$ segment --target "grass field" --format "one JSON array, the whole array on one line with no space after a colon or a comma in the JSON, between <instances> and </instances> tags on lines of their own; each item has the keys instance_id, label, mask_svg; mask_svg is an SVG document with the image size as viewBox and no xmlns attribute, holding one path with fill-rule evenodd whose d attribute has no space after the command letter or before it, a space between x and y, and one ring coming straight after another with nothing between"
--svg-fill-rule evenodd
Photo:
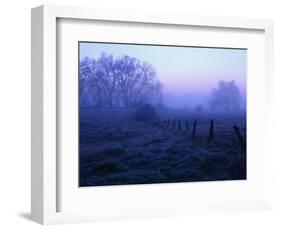
<instances>
[{"instance_id":1,"label":"grass field","mask_svg":"<svg viewBox=\"0 0 281 230\"><path fill-rule=\"evenodd\" d=\"M158 112L157 118L148 122L142 122L134 119L134 110L124 109L104 109L86 108L80 107L80 143L79 164L80 186L93 186L110 185L156 183L185 182L246 179L246 149L242 147L233 129L232 125L237 125L244 139L246 139L246 117L245 113L232 114L228 113L221 114L217 113L198 113L181 110L164 109ZM210 119L214 119L214 132L213 141L208 142ZM192 127L195 119L197 119L196 135L192 136ZM180 132L178 128L178 120L180 120ZM173 128L173 120L176 120L176 124ZM171 120L168 128L167 119ZM188 122L189 129L187 129L186 122Z\"/></svg>"}]
</instances>

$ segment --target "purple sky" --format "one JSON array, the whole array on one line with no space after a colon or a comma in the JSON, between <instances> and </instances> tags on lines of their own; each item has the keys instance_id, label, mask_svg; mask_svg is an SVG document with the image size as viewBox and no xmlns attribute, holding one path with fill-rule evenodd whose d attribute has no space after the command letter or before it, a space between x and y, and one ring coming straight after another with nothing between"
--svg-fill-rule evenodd
<instances>
[{"instance_id":1,"label":"purple sky","mask_svg":"<svg viewBox=\"0 0 281 230\"><path fill-rule=\"evenodd\" d=\"M167 99L167 104L170 96L178 99L187 97L192 98L194 103L198 103L210 94L211 90L216 87L219 80L229 81L234 80L240 89L243 101L245 100L246 79L247 69L247 50L239 49L206 48L188 47L159 46L141 45L128 45L97 43L88 43L80 43L80 60L85 57L98 58L102 52L113 55L116 58L125 55L133 56L142 61L148 62L154 66L157 72L157 78L163 83L164 87L163 92Z\"/></svg>"}]
</instances>

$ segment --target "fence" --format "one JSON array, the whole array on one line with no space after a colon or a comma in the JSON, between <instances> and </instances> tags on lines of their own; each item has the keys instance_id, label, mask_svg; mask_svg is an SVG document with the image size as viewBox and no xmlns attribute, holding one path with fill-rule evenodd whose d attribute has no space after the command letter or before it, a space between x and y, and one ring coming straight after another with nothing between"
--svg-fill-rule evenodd
<instances>
[{"instance_id":1,"label":"fence","mask_svg":"<svg viewBox=\"0 0 281 230\"><path fill-rule=\"evenodd\" d=\"M186 120L174 119L169 118L163 119L162 120L159 116L158 121L163 131L165 131L170 130L177 134L189 135L193 141L194 140L195 140L197 136L197 132L198 120L194 119L192 123L192 128L190 131L190 121ZM208 134L206 138L206 142L209 144L215 140L215 132L214 134L215 127L215 123L213 119L209 120L209 125ZM232 127L234 132L234 134L238 140L242 148L246 148L246 142L238 126L237 125L233 125Z\"/></svg>"}]
</instances>

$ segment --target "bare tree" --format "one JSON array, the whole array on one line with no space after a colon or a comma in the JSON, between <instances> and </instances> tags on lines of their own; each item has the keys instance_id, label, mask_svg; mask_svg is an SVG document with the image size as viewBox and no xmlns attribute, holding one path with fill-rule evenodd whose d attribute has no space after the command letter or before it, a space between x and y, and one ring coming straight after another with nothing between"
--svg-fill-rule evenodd
<instances>
[{"instance_id":1,"label":"bare tree","mask_svg":"<svg viewBox=\"0 0 281 230\"><path fill-rule=\"evenodd\" d=\"M215 110L236 111L240 109L240 102L241 100L239 87L235 84L235 81L229 81L231 82L223 81L222 80L218 82L218 87L214 89L213 90L211 95L210 104L210 109Z\"/></svg>"},{"instance_id":2,"label":"bare tree","mask_svg":"<svg viewBox=\"0 0 281 230\"><path fill-rule=\"evenodd\" d=\"M161 101L162 97L161 91L163 86L156 76L156 72L152 65L146 62L142 62L136 58L125 55L124 56L114 60L113 56L102 53L98 60L88 58L84 58L80 63L80 98L81 105L87 104L99 107L121 107L130 108L135 106L140 103L158 103Z\"/></svg>"},{"instance_id":3,"label":"bare tree","mask_svg":"<svg viewBox=\"0 0 281 230\"><path fill-rule=\"evenodd\" d=\"M132 89L133 89L136 83L136 77L135 79L137 69L138 69L139 64L139 60L135 58L126 55L116 61L115 66L116 70L116 74L118 82L119 89L122 96L123 103L126 108L129 108L131 104L131 99L130 97L132 93Z\"/></svg>"},{"instance_id":4,"label":"bare tree","mask_svg":"<svg viewBox=\"0 0 281 230\"><path fill-rule=\"evenodd\" d=\"M92 105L94 101L100 106L102 105L101 96L102 89L100 80L99 76L98 67L96 60L86 57L81 61L80 66L80 103L83 105Z\"/></svg>"},{"instance_id":5,"label":"bare tree","mask_svg":"<svg viewBox=\"0 0 281 230\"><path fill-rule=\"evenodd\" d=\"M113 104L113 96L116 86L117 78L114 71L115 67L115 65L112 54L108 56L104 53L102 53L101 56L98 61L97 61L100 73L100 77L99 75L100 80L102 83L102 87L105 99L105 103L106 107L108 107L112 108Z\"/></svg>"}]
</instances>

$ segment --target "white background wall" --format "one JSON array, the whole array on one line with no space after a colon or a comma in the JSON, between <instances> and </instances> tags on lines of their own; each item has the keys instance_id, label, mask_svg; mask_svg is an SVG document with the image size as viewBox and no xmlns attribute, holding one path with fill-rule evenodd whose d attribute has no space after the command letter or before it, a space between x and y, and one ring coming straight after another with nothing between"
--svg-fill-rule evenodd
<instances>
[{"instance_id":1,"label":"white background wall","mask_svg":"<svg viewBox=\"0 0 281 230\"><path fill-rule=\"evenodd\" d=\"M0 229L17 229L21 228L36 229L41 227L29 220L30 206L30 8L43 4L56 4L83 5L95 7L152 11L176 13L197 14L271 18L275 20L275 85L276 97L280 99L281 81L278 77L281 73L280 63L281 53L280 45L281 37L281 7L278 0L262 0L258 1L242 0L196 0L192 1L182 0L138 0L52 0L46 1L26 0L2 0L0 10L0 65L1 69L0 76L0 100L1 104L0 119L0 221ZM256 229L281 229L281 223L281 166L281 149L277 142L274 146L275 150L274 154L275 160L275 211L214 215L192 216L174 218L105 222L77 225L65 225L46 227L54 229L74 229L78 228L93 229L214 229ZM275 109L276 127L275 135L280 135L281 130L280 121L281 115L280 104Z\"/></svg>"}]
</instances>

